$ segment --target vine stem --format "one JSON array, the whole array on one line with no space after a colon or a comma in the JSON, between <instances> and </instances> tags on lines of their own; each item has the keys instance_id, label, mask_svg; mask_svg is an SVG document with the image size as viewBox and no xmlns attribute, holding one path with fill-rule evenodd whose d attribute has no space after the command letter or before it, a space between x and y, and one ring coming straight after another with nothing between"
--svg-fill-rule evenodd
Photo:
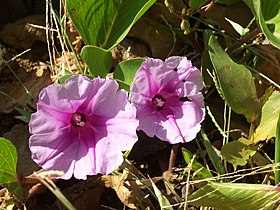
<instances>
[{"instance_id":1,"label":"vine stem","mask_svg":"<svg viewBox=\"0 0 280 210\"><path fill-rule=\"evenodd\" d=\"M260 33L262 32L260 28L259 27L255 29L241 39L237 42L236 42L232 45L226 49L226 52L229 54L233 52L237 49L242 45L246 43L247 43L254 38Z\"/></svg>"},{"instance_id":2,"label":"vine stem","mask_svg":"<svg viewBox=\"0 0 280 210\"><path fill-rule=\"evenodd\" d=\"M170 177L170 176L173 172L173 168L175 164L177 154L180 147L180 143L176 143L178 144L173 144L171 149L169 161L168 170L168 177Z\"/></svg>"},{"instance_id":3,"label":"vine stem","mask_svg":"<svg viewBox=\"0 0 280 210\"><path fill-rule=\"evenodd\" d=\"M213 9L214 4L218 1L216 0L212 0L206 7L202 14L200 15L199 20L197 20L194 26L194 28L198 28L200 24L201 21L211 9L212 7Z\"/></svg>"}]
</instances>

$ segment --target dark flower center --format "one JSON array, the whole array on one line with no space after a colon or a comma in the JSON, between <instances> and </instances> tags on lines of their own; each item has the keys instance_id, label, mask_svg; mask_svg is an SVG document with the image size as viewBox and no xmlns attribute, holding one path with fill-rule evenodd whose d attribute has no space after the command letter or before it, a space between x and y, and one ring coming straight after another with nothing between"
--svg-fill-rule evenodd
<instances>
[{"instance_id":1,"label":"dark flower center","mask_svg":"<svg viewBox=\"0 0 280 210\"><path fill-rule=\"evenodd\" d=\"M157 111L163 109L163 108L165 104L165 100L161 95L157 94L153 97L152 102L153 105Z\"/></svg>"},{"instance_id":2,"label":"dark flower center","mask_svg":"<svg viewBox=\"0 0 280 210\"><path fill-rule=\"evenodd\" d=\"M82 127L86 125L86 118L84 114L79 112L75 112L75 114L74 112L71 118L71 121L70 121L73 126L78 127Z\"/></svg>"}]
</instances>

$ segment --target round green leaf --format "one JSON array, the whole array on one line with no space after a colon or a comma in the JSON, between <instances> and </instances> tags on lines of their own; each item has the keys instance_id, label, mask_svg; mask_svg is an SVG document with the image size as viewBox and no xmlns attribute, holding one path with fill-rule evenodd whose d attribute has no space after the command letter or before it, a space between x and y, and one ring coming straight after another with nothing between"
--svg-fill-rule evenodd
<instances>
[{"instance_id":1,"label":"round green leaf","mask_svg":"<svg viewBox=\"0 0 280 210\"><path fill-rule=\"evenodd\" d=\"M111 52L95 46L90 46L88 45L84 47L83 48L81 52L81 56L85 62L90 71L90 73L94 76L106 77L106 76L109 72L112 66L112 57Z\"/></svg>"},{"instance_id":2,"label":"round green leaf","mask_svg":"<svg viewBox=\"0 0 280 210\"><path fill-rule=\"evenodd\" d=\"M16 180L17 173L16 172L17 156L17 152L15 146L8 140L4 138L0 138L0 184L4 184L9 183L17 181Z\"/></svg>"},{"instance_id":3,"label":"round green leaf","mask_svg":"<svg viewBox=\"0 0 280 210\"><path fill-rule=\"evenodd\" d=\"M142 58L133 58L135 59L131 59L123 61L117 65L114 71L113 77L119 82L120 88L122 88L128 91L129 93L130 89L130 84L133 82L135 74L140 67L142 63L145 60Z\"/></svg>"}]
</instances>

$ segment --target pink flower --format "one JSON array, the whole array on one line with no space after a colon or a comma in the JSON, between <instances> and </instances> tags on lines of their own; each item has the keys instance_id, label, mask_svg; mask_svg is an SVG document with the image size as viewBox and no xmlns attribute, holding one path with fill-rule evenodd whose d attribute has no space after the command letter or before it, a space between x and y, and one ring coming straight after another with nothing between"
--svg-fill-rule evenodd
<instances>
[{"instance_id":1,"label":"pink flower","mask_svg":"<svg viewBox=\"0 0 280 210\"><path fill-rule=\"evenodd\" d=\"M205 113L203 97L200 91L203 86L200 71L195 67L191 63L186 57L173 56L164 61L157 59L147 59L136 73L135 81L131 88L131 103L137 107L137 117L139 120L139 125L138 129L143 131L150 137L156 136L162 140L167 141L172 144L191 141L195 138L201 127L200 123L203 121Z\"/></svg>"},{"instance_id":2,"label":"pink flower","mask_svg":"<svg viewBox=\"0 0 280 210\"><path fill-rule=\"evenodd\" d=\"M136 120L136 109L127 101L127 93L122 90L117 92L118 86L114 80L96 78L92 80L80 75L69 77L64 86L57 84L53 84L42 90L39 96L36 113L32 114L29 126L31 135L29 142L32 158L39 166L46 170L61 170L65 172L62 178L69 179L73 174L76 179L86 179L87 175L108 174L118 167L123 162L122 151L130 149L137 140L136 129L138 125L138 120Z\"/></svg>"}]
</instances>

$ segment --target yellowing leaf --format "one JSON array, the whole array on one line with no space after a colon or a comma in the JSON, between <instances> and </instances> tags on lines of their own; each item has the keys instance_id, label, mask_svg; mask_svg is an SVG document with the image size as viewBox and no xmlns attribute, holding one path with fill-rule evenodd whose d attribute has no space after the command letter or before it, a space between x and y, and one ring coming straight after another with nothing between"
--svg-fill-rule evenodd
<instances>
[{"instance_id":1,"label":"yellowing leaf","mask_svg":"<svg viewBox=\"0 0 280 210\"><path fill-rule=\"evenodd\" d=\"M258 143L260 141L266 140L270 139L276 135L276 129L277 121L280 110L280 93L276 91L274 91L262 108L262 114L260 123L255 132L254 137L254 143Z\"/></svg>"},{"instance_id":2,"label":"yellowing leaf","mask_svg":"<svg viewBox=\"0 0 280 210\"><path fill-rule=\"evenodd\" d=\"M244 138L241 138L237 141L230 142L222 146L221 150L221 154L224 160L225 160L232 164L234 167L236 169L238 165L243 166L246 164L248 159L256 153L256 151L257 147L250 148L250 141Z\"/></svg>"},{"instance_id":3,"label":"yellowing leaf","mask_svg":"<svg viewBox=\"0 0 280 210\"><path fill-rule=\"evenodd\" d=\"M189 196L188 204L198 206L203 206L212 207L216 209L225 210L254 210L259 209L272 210L280 200L280 196L279 187L272 186L260 184L254 184L232 183L218 183L212 182L198 190Z\"/></svg>"}]
</instances>

